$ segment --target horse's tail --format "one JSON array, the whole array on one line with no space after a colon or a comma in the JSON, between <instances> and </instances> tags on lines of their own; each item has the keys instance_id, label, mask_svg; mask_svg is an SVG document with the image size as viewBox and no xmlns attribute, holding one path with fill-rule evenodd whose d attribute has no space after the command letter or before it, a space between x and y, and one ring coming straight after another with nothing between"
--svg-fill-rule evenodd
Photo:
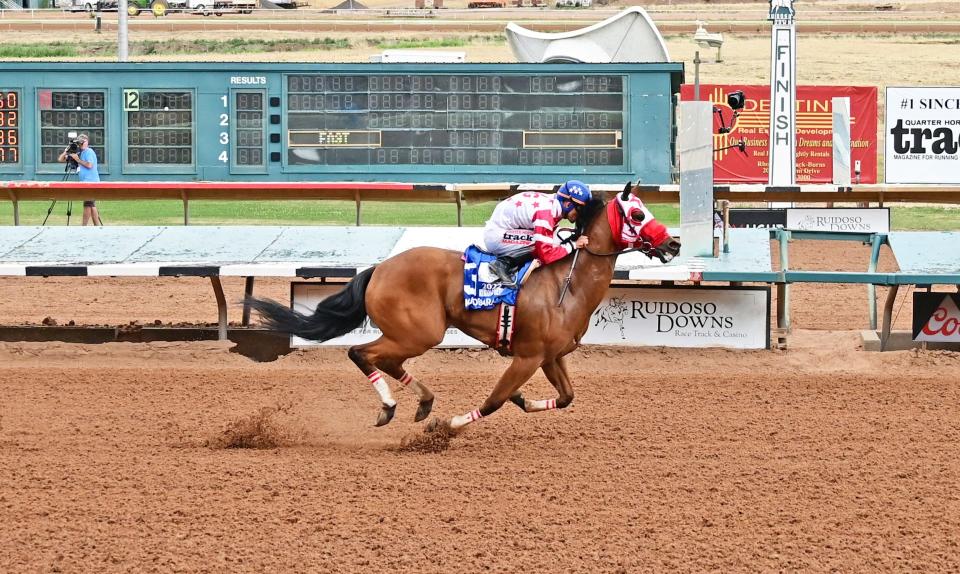
<instances>
[{"instance_id":1,"label":"horse's tail","mask_svg":"<svg viewBox=\"0 0 960 574\"><path fill-rule=\"evenodd\" d=\"M362 324L367 315L365 305L365 294L375 267L370 267L353 278L342 290L320 302L312 315L306 315L293 310L287 306L269 299L248 298L249 305L260 313L267 327L282 332L296 335L302 338L322 342L345 334Z\"/></svg>"}]
</instances>

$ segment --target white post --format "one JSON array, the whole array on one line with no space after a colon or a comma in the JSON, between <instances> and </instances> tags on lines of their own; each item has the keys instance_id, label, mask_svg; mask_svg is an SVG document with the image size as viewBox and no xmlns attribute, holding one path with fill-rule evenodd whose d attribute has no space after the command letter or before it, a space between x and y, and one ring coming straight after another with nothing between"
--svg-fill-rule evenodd
<instances>
[{"instance_id":1,"label":"white post","mask_svg":"<svg viewBox=\"0 0 960 574\"><path fill-rule=\"evenodd\" d=\"M773 22L771 41L771 78L768 169L769 169L769 186L790 186L796 183L796 32L794 16L793 0L769 0L770 4L768 19Z\"/></svg>"},{"instance_id":2,"label":"white post","mask_svg":"<svg viewBox=\"0 0 960 574\"><path fill-rule=\"evenodd\" d=\"M126 62L128 59L128 13L127 15L128 0L118 0L117 6L118 10L118 62Z\"/></svg>"},{"instance_id":3,"label":"white post","mask_svg":"<svg viewBox=\"0 0 960 574\"><path fill-rule=\"evenodd\" d=\"M692 102L681 102L678 141L680 157L680 216L682 245L682 254L687 257L714 257L713 160L713 104L708 101L694 101Z\"/></svg>"},{"instance_id":4,"label":"white post","mask_svg":"<svg viewBox=\"0 0 960 574\"><path fill-rule=\"evenodd\" d=\"M850 111L851 105L849 97L832 97L833 156L832 167L833 165L832 179L833 183L838 186L851 187L851 142Z\"/></svg>"}]
</instances>

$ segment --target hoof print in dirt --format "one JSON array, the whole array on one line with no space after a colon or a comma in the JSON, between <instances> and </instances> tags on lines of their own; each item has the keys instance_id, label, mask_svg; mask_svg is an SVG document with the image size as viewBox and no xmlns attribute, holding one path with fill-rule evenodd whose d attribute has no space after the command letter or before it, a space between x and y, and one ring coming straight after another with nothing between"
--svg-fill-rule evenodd
<instances>
[{"instance_id":1,"label":"hoof print in dirt","mask_svg":"<svg viewBox=\"0 0 960 574\"><path fill-rule=\"evenodd\" d=\"M456 435L447 422L434 417L427 426L424 433L419 433L411 435L403 439L397 452L408 452L426 454L443 452L449 447L452 440Z\"/></svg>"}]
</instances>

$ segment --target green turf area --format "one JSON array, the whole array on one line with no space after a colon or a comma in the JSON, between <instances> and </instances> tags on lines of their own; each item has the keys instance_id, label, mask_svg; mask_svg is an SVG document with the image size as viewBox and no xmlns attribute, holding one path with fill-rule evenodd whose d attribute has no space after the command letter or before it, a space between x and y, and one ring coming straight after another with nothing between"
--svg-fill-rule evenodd
<instances>
[{"instance_id":1,"label":"green turf area","mask_svg":"<svg viewBox=\"0 0 960 574\"><path fill-rule=\"evenodd\" d=\"M190 204L192 225L353 225L355 221L355 203L346 201L195 201ZM362 207L362 224L367 225L401 226L456 225L456 207L452 204L365 202ZM182 202L176 201L100 201L97 206L106 225L180 225L183 221ZM960 209L955 207L905 206L893 205L892 210L892 227L897 230L960 230ZM495 201L463 205L463 225L482 226L495 206ZM51 204L47 202L22 202L21 207L21 225L41 225ZM658 204L648 206L659 220L669 226L679 226L679 211L677 205ZM47 225L66 225L67 202L60 201L53 208ZM13 211L10 202L0 207L0 225L13 225ZM79 224L83 202L74 201L71 224Z\"/></svg>"},{"instance_id":2,"label":"green turf area","mask_svg":"<svg viewBox=\"0 0 960 574\"><path fill-rule=\"evenodd\" d=\"M198 225L354 225L356 216L355 202L345 201L192 201L190 205L191 224ZM457 225L457 213L455 204L365 202L362 206L362 224L395 226L410 225ZM177 201L97 201L98 208L105 225L180 225L183 221L183 204ZM463 206L463 224L467 226L482 226L496 206L495 202L474 203ZM21 225L40 225L50 207L50 202L21 202ZM678 207L670 205L651 206L654 213L669 226L679 223ZM61 201L54 206L47 225L66 225L67 202ZM13 225L12 206L0 207L0 225ZM82 202L73 201L71 224L77 224L82 213Z\"/></svg>"}]
</instances>

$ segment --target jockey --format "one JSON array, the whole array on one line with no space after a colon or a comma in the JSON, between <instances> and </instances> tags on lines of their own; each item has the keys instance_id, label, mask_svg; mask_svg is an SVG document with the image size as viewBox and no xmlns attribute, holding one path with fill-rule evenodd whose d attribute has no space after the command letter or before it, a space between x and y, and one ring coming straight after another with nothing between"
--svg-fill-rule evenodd
<instances>
[{"instance_id":1,"label":"jockey","mask_svg":"<svg viewBox=\"0 0 960 574\"><path fill-rule=\"evenodd\" d=\"M579 209L591 200L590 188L583 182L571 180L560 186L554 194L527 192L514 195L498 204L485 226L484 239L486 250L499 257L488 267L504 285L514 287L518 284L513 278L513 273L527 262L536 259L541 264L546 265L563 258L577 248L582 248L588 244L588 237L582 236L573 244L568 243L560 244L555 236L556 226L564 219L575 223L579 215Z\"/></svg>"}]
</instances>

